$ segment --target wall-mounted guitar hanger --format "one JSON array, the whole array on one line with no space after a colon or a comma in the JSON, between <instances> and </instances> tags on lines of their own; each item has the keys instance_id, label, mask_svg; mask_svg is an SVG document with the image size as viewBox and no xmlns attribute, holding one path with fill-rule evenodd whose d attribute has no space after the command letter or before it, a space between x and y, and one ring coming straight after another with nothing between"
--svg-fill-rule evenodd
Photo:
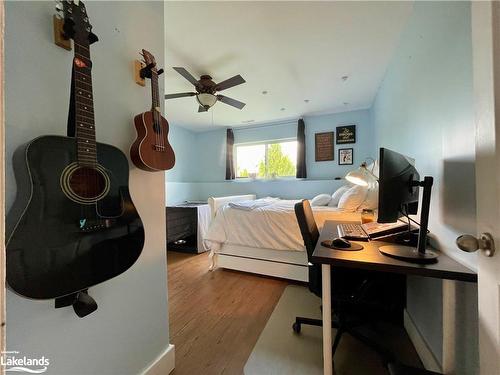
<instances>
[{"instance_id":1,"label":"wall-mounted guitar hanger","mask_svg":"<svg viewBox=\"0 0 500 375\"><path fill-rule=\"evenodd\" d=\"M57 15L53 15L53 24L54 42L56 45L66 50L70 51L72 50L72 46L71 39L68 39L64 37L65 33L63 28L64 24L64 19L63 19Z\"/></svg>"},{"instance_id":2,"label":"wall-mounted guitar hanger","mask_svg":"<svg viewBox=\"0 0 500 375\"><path fill-rule=\"evenodd\" d=\"M142 62L138 60L134 60L134 76L135 82L139 85L144 87L146 85L145 82L145 78L151 78L152 72L153 71L151 71L155 64L151 64L147 66ZM164 70L160 68L157 72L158 76L159 75L163 74Z\"/></svg>"},{"instance_id":3,"label":"wall-mounted guitar hanger","mask_svg":"<svg viewBox=\"0 0 500 375\"><path fill-rule=\"evenodd\" d=\"M143 69L147 66L145 64L138 60L134 60L134 78L136 83L141 86L146 87L145 78L141 73L142 69Z\"/></svg>"}]
</instances>

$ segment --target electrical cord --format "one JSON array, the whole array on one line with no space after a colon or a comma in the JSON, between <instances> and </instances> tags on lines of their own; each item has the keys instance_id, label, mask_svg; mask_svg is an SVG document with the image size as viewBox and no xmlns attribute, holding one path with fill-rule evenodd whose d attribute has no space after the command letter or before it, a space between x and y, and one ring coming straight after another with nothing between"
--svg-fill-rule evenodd
<instances>
[{"instance_id":1,"label":"electrical cord","mask_svg":"<svg viewBox=\"0 0 500 375\"><path fill-rule=\"evenodd\" d=\"M400 213L407 218L408 222L408 232L411 233L411 223L413 223L419 227L420 227L420 223L410 217L408 213L408 206L406 205L404 205L405 209L405 212L404 212L400 210ZM429 234L430 232L428 229L426 233Z\"/></svg>"}]
</instances>

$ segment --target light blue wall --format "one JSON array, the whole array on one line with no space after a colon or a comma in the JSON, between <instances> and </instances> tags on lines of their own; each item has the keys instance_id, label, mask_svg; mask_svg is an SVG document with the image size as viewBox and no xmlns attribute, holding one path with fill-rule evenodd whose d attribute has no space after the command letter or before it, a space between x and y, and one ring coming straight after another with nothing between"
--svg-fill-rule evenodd
<instances>
[{"instance_id":1,"label":"light blue wall","mask_svg":"<svg viewBox=\"0 0 500 375\"><path fill-rule=\"evenodd\" d=\"M176 156L176 163L173 169L166 172L166 190L167 204L175 204L183 202L187 200L194 200L198 199L197 185L194 181L197 179L198 167L198 155L196 143L197 139L196 133L181 127L170 124L169 141L173 148Z\"/></svg>"},{"instance_id":2,"label":"light blue wall","mask_svg":"<svg viewBox=\"0 0 500 375\"><path fill-rule=\"evenodd\" d=\"M345 176L349 171L358 166L368 157L375 157L372 146L373 144L373 126L370 120L370 114L369 110L360 110L358 111L345 112L330 115L305 117L307 146L307 157L308 179L314 179L329 178L332 176ZM351 145L335 145L335 160L331 162L315 162L314 135L316 133L334 130L336 126L351 124L356 124L356 143ZM354 164L351 166L338 166L338 148L350 148L354 148Z\"/></svg>"},{"instance_id":3,"label":"light blue wall","mask_svg":"<svg viewBox=\"0 0 500 375\"><path fill-rule=\"evenodd\" d=\"M475 160L472 83L472 50L470 16L470 2L415 2L414 12L405 31L374 102L371 115L375 131L376 146L387 147L414 157L421 175L429 175L435 178L431 208L430 229L433 234L435 244L444 251L473 268L476 263L476 256L460 252L454 245L455 238L462 233L475 233L475 187L474 164ZM442 361L442 289L440 280L411 278L408 281L408 311L438 360ZM457 309L457 374L473 374L478 372L477 293L476 284L458 283Z\"/></svg>"},{"instance_id":4,"label":"light blue wall","mask_svg":"<svg viewBox=\"0 0 500 375\"><path fill-rule=\"evenodd\" d=\"M198 170L197 165L197 155L195 141L196 143L196 133L181 127L173 125L170 125L169 137L169 141L173 148L176 156L176 162L174 168L166 172L167 180L169 182L192 182L196 181L197 174Z\"/></svg>"},{"instance_id":5,"label":"light blue wall","mask_svg":"<svg viewBox=\"0 0 500 375\"><path fill-rule=\"evenodd\" d=\"M188 199L206 199L211 196L254 193L260 196L272 195L290 199L310 198L321 193L331 193L343 183L332 179L336 177L342 177L367 157L373 157L373 130L368 109L335 114L304 117L306 128L306 159L308 178L304 180L284 179L261 181L238 180L234 181L225 181L225 149L226 133L225 129L196 133L171 125L170 141L175 150L178 163L173 170L167 173L167 203L172 204ZM335 145L335 160L330 162L316 162L314 152L314 133L328 131L336 131L336 126L356 124L356 143L347 145ZM236 144L241 143L281 139L296 137L297 122L285 122L234 130ZM338 166L338 148L354 148L354 166ZM190 171L181 170L189 167ZM186 161L179 162L182 157Z\"/></svg>"}]
</instances>

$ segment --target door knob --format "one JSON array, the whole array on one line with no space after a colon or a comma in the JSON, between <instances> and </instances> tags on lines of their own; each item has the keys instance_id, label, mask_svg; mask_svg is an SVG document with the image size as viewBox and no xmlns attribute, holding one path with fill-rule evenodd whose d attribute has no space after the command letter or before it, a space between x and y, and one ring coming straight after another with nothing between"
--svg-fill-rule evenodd
<instances>
[{"instance_id":1,"label":"door knob","mask_svg":"<svg viewBox=\"0 0 500 375\"><path fill-rule=\"evenodd\" d=\"M479 249L483 252L485 256L489 257L493 256L495 252L494 239L490 233L482 233L479 239L472 235L462 235L457 238L456 241L457 246L462 250L466 252L474 252Z\"/></svg>"}]
</instances>

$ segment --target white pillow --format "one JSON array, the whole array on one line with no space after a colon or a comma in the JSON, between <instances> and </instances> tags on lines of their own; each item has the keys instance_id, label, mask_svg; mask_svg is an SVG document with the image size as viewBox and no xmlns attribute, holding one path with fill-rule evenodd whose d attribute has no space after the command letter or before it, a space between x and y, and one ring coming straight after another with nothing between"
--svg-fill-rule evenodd
<instances>
[{"instance_id":1,"label":"white pillow","mask_svg":"<svg viewBox=\"0 0 500 375\"><path fill-rule=\"evenodd\" d=\"M311 206L324 206L328 205L328 204L332 198L329 194L320 194L316 196L311 200Z\"/></svg>"},{"instance_id":2,"label":"white pillow","mask_svg":"<svg viewBox=\"0 0 500 375\"><path fill-rule=\"evenodd\" d=\"M358 208L364 201L367 195L367 187L357 185L352 187L346 192L342 196L339 201L338 208L343 209L349 211L356 211Z\"/></svg>"},{"instance_id":3,"label":"white pillow","mask_svg":"<svg viewBox=\"0 0 500 375\"><path fill-rule=\"evenodd\" d=\"M328 206L332 206L334 207L338 206L338 204L342 195L350 189L350 187L349 185L345 185L341 187L334 192L331 197L331 201L328 204Z\"/></svg>"},{"instance_id":4,"label":"white pillow","mask_svg":"<svg viewBox=\"0 0 500 375\"><path fill-rule=\"evenodd\" d=\"M378 191L379 193L378 186L377 187L368 189L366 197L364 202L360 205L358 209L362 210L363 209L369 209L374 210L378 208Z\"/></svg>"}]
</instances>

